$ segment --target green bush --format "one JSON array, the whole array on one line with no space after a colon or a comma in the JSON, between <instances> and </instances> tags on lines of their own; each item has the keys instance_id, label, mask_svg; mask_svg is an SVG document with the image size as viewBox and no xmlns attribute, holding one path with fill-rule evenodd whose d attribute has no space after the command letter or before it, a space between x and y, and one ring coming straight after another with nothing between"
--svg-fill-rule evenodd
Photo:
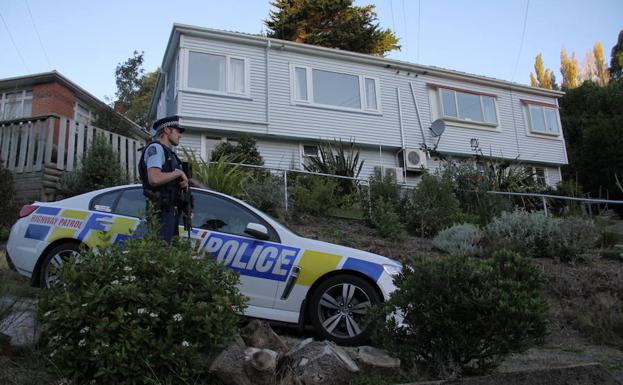
<instances>
[{"instance_id":1,"label":"green bush","mask_svg":"<svg viewBox=\"0 0 623 385\"><path fill-rule=\"evenodd\" d=\"M280 218L285 217L285 200L284 181L283 177L266 172L255 171L243 184L244 196L245 201L257 208L274 216Z\"/></svg>"},{"instance_id":2,"label":"green bush","mask_svg":"<svg viewBox=\"0 0 623 385\"><path fill-rule=\"evenodd\" d=\"M496 367L507 354L523 351L542 341L546 333L547 303L542 293L544 278L541 272L529 260L511 252L503 251L494 254L492 258L482 260L470 257L448 257L416 262L413 266L405 268L396 280L397 289L377 314L374 339L389 350L396 353L406 367L416 364L438 375L459 374L469 372L487 372ZM403 318L402 323L398 323L395 314L400 314Z\"/></svg>"},{"instance_id":3,"label":"green bush","mask_svg":"<svg viewBox=\"0 0 623 385\"><path fill-rule=\"evenodd\" d=\"M215 191L241 198L244 198L244 185L251 175L251 171L243 170L239 164L234 165L230 165L231 159L227 157L222 157L214 162L206 162L200 158L197 158L194 153L184 149L184 156L192 166L193 170L193 177L206 186Z\"/></svg>"},{"instance_id":4,"label":"green bush","mask_svg":"<svg viewBox=\"0 0 623 385\"><path fill-rule=\"evenodd\" d=\"M397 207L398 207L401 201L401 197L400 188L394 179L389 174L383 177L378 173L376 172L370 176L369 183L369 188L370 198L372 206L375 206L378 201L388 202Z\"/></svg>"},{"instance_id":5,"label":"green bush","mask_svg":"<svg viewBox=\"0 0 623 385\"><path fill-rule=\"evenodd\" d=\"M264 163L262 158L257 148L257 143L255 139L247 135L243 135L237 138L237 143L233 144L230 142L224 142L217 145L211 153L210 161L218 161L222 158L226 158L230 163L239 163L255 165L263 165Z\"/></svg>"},{"instance_id":6,"label":"green bush","mask_svg":"<svg viewBox=\"0 0 623 385\"><path fill-rule=\"evenodd\" d=\"M433 175L424 173L420 182L416 188L410 191L407 195L402 213L404 214L404 219L410 229L422 236L430 235L434 235L439 231L452 225L462 214L459 203L453 192L452 181L440 175Z\"/></svg>"},{"instance_id":7,"label":"green bush","mask_svg":"<svg viewBox=\"0 0 623 385\"><path fill-rule=\"evenodd\" d=\"M163 383L194 383L199 375L207 371L204 354L216 353L224 348L237 332L240 312L244 310L244 298L237 289L238 275L209 257L198 256L186 241L180 241L169 246L159 239L153 227L141 239L128 239L122 248L118 245L105 246L96 252L83 252L77 264L70 260L63 264L59 276L59 283L43 292L39 303L41 324L51 359L63 376L75 383L126 384Z\"/></svg>"},{"instance_id":8,"label":"green bush","mask_svg":"<svg viewBox=\"0 0 623 385\"><path fill-rule=\"evenodd\" d=\"M289 192L289 201L292 205L293 211L293 216L299 219L303 219L307 216L325 216L337 207L337 201L336 194L338 187L337 182L330 177L326 177L310 175L300 175L293 179L293 184L288 188Z\"/></svg>"},{"instance_id":9,"label":"green bush","mask_svg":"<svg viewBox=\"0 0 623 385\"><path fill-rule=\"evenodd\" d=\"M108 141L103 135L95 135L92 142L83 155L77 169L65 175L60 182L60 189L62 194L68 196L78 195L87 192L107 187L125 184L129 182L127 174L122 167L117 154Z\"/></svg>"},{"instance_id":10,"label":"green bush","mask_svg":"<svg viewBox=\"0 0 623 385\"><path fill-rule=\"evenodd\" d=\"M562 261L573 261L585 255L596 243L598 239L598 233L594 224L591 220L574 217L564 218L555 218L549 217L540 212L527 212L520 209L511 213L504 212L490 223L485 229L486 244L489 250L496 250L504 248L516 251L527 256L556 258Z\"/></svg>"},{"instance_id":11,"label":"green bush","mask_svg":"<svg viewBox=\"0 0 623 385\"><path fill-rule=\"evenodd\" d=\"M438 233L434 238L432 242L434 247L447 253L455 255L466 255L475 256L480 253L480 244L483 238L483 232L476 226L469 223L465 223L463 224L455 225Z\"/></svg>"},{"instance_id":12,"label":"green bush","mask_svg":"<svg viewBox=\"0 0 623 385\"><path fill-rule=\"evenodd\" d=\"M3 183L0 183L0 202L3 202L0 206L0 228L5 228L9 229L18 218L19 207L15 194L13 174L8 169L4 167L4 163L0 158L0 179Z\"/></svg>"},{"instance_id":13,"label":"green bush","mask_svg":"<svg viewBox=\"0 0 623 385\"><path fill-rule=\"evenodd\" d=\"M376 228L380 235L385 238L395 241L403 241L406 237L406 232L394 205L390 201L386 201L382 198L377 201L372 209L369 221L374 228Z\"/></svg>"}]
</instances>

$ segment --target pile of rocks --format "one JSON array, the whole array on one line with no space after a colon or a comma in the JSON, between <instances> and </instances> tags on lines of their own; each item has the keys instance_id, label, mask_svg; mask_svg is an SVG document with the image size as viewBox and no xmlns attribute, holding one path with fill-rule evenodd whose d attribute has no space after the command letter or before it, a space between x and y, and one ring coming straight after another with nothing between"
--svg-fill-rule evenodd
<instances>
[{"instance_id":1,"label":"pile of rocks","mask_svg":"<svg viewBox=\"0 0 623 385\"><path fill-rule=\"evenodd\" d=\"M238 339L214 359L209 370L224 383L230 385L265 385L279 383L286 384L319 385L345 384L358 372L381 375L394 375L400 372L400 360L389 356L385 351L369 346L364 346L353 348L343 348L329 341L316 341L310 338L301 341L290 347L276 334L266 322L255 320L243 329L242 338Z\"/></svg>"}]
</instances>

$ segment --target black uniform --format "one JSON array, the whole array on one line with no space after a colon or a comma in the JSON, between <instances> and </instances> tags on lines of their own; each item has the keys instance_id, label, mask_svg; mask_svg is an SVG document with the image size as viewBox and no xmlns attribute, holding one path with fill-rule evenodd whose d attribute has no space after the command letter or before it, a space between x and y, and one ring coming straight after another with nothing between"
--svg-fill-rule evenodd
<instances>
[{"instance_id":1,"label":"black uniform","mask_svg":"<svg viewBox=\"0 0 623 385\"><path fill-rule=\"evenodd\" d=\"M179 220L177 206L180 193L179 180L173 180L163 185L154 187L149 184L148 175L147 158L154 156L159 152L156 146L160 146L164 153L164 160L160 170L164 173L172 172L176 169L182 169L182 163L175 153L170 149L157 141L152 141L143 151L139 165L139 173L143 188L144 194L157 210L160 224L160 235L162 239L169 243L172 241L173 236L179 235Z\"/></svg>"}]
</instances>

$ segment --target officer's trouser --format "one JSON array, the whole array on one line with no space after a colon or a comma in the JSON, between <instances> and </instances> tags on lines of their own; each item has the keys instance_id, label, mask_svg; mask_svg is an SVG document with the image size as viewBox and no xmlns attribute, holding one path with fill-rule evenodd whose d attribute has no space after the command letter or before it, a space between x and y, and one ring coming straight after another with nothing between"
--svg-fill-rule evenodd
<instances>
[{"instance_id":1,"label":"officer's trouser","mask_svg":"<svg viewBox=\"0 0 623 385\"><path fill-rule=\"evenodd\" d=\"M173 237L179 235L179 219L175 210L159 210L158 214L160 226L160 238L170 244L173 238Z\"/></svg>"}]
</instances>

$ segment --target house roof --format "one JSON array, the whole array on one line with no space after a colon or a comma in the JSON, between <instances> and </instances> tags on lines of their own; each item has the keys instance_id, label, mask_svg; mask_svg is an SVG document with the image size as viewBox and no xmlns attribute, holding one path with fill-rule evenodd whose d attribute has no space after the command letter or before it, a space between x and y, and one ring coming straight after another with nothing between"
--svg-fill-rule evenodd
<instances>
[{"instance_id":1,"label":"house roof","mask_svg":"<svg viewBox=\"0 0 623 385\"><path fill-rule=\"evenodd\" d=\"M312 45L258 35L207 28L176 23L173 26L161 68L165 69L173 58L174 49L178 44L180 34L209 38L213 39L274 48L334 58L373 65L425 75L434 75L446 78L466 81L478 84L519 91L556 98L563 96L565 92L533 87L518 83L469 73L432 66L428 66L372 55ZM150 105L150 115L154 113L156 97L164 81L162 71L158 79Z\"/></svg>"},{"instance_id":2,"label":"house roof","mask_svg":"<svg viewBox=\"0 0 623 385\"><path fill-rule=\"evenodd\" d=\"M53 71L35 74L16 77L0 79L0 89L7 89L31 86L37 84L56 82L60 83L74 92L79 99L87 103L103 108L107 108L111 110L121 118L131 124L137 135L145 139L149 138L149 133L139 125L134 122L123 115L115 111L109 106L77 84L66 77L54 69Z\"/></svg>"}]
</instances>

